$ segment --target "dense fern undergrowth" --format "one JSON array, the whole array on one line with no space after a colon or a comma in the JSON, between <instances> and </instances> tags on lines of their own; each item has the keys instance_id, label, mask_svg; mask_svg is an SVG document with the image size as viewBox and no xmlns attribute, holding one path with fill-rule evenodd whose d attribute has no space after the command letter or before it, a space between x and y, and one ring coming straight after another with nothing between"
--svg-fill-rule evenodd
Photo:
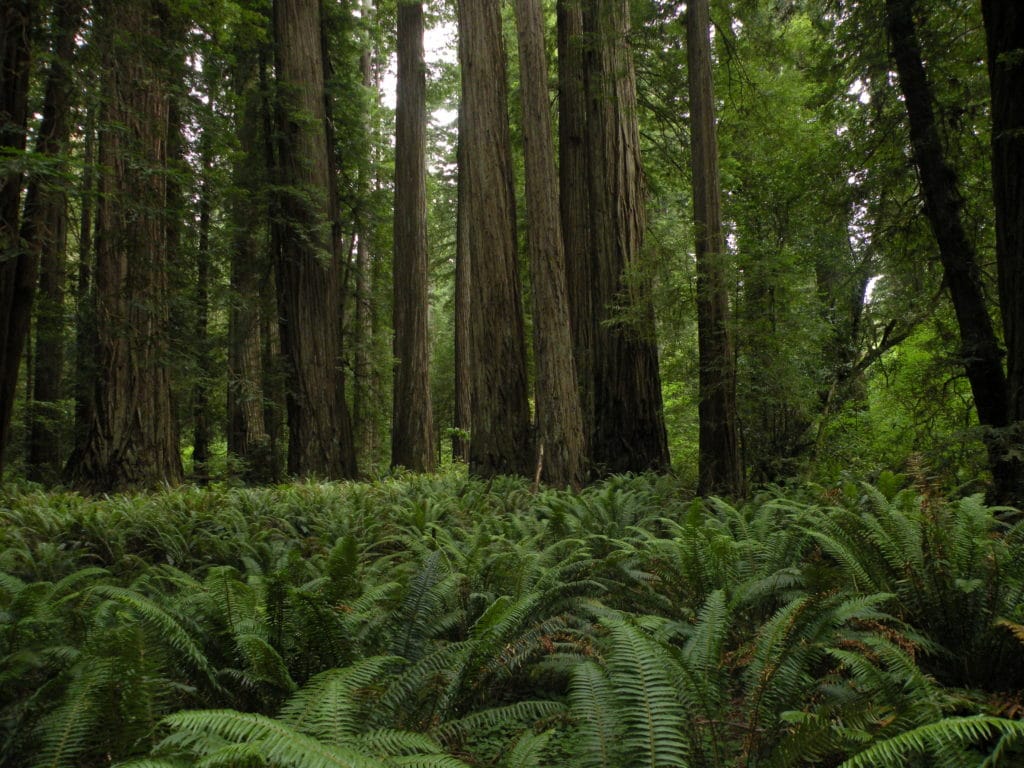
<instances>
[{"instance_id":1,"label":"dense fern undergrowth","mask_svg":"<svg viewBox=\"0 0 1024 768\"><path fill-rule=\"evenodd\" d=\"M979 497L950 501L886 476L881 484L764 492L742 506L688 498L674 480L650 476L613 478L580 494L540 490L507 478L485 483L450 475L399 477L371 484L300 484L271 489L181 489L143 496L96 499L19 490L0 496L0 764L6 766L324 766L664 768L674 766L1018 766L1024 764L1024 527L1012 511L987 508Z\"/></svg>"}]
</instances>

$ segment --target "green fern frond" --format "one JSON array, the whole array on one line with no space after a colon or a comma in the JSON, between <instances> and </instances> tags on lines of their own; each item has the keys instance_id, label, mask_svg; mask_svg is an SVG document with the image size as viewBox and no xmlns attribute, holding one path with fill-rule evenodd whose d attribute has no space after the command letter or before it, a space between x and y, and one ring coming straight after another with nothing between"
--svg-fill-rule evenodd
<instances>
[{"instance_id":1,"label":"green fern frond","mask_svg":"<svg viewBox=\"0 0 1024 768\"><path fill-rule=\"evenodd\" d=\"M565 714L565 705L555 701L533 700L525 700L502 706L492 707L474 712L461 718L443 722L431 729L431 733L442 743L462 742L475 732L484 729L507 728L511 730L519 730Z\"/></svg>"},{"instance_id":2,"label":"green fern frond","mask_svg":"<svg viewBox=\"0 0 1024 768\"><path fill-rule=\"evenodd\" d=\"M539 734L527 731L521 735L510 752L503 768L541 768L541 762L546 748L554 732L549 730Z\"/></svg>"},{"instance_id":3,"label":"green fern frond","mask_svg":"<svg viewBox=\"0 0 1024 768\"><path fill-rule=\"evenodd\" d=\"M572 667L569 694L573 717L577 722L577 735L576 764L583 768L618 768L620 752L619 736L621 729L619 714L614 705L614 691L606 671L593 661L584 660Z\"/></svg>"},{"instance_id":4,"label":"green fern frond","mask_svg":"<svg viewBox=\"0 0 1024 768\"><path fill-rule=\"evenodd\" d=\"M907 764L908 756L925 754L949 744L978 744L999 735L1001 745L1004 739L1016 741L1024 737L1024 722L981 715L967 717L949 718L919 727L907 732L874 744L845 761L839 768L900 768ZM982 765L995 765L990 756Z\"/></svg>"},{"instance_id":5,"label":"green fern frond","mask_svg":"<svg viewBox=\"0 0 1024 768\"><path fill-rule=\"evenodd\" d=\"M230 710L194 710L176 713L165 718L164 723L170 728L198 735L212 735L228 742L256 744L260 754L272 764L300 768L386 768L386 763L343 746L326 744L299 732L282 722L261 715Z\"/></svg>"},{"instance_id":6,"label":"green fern frond","mask_svg":"<svg viewBox=\"0 0 1024 768\"><path fill-rule=\"evenodd\" d=\"M78 674L71 682L61 705L41 720L38 727L42 740L42 745L35 764L36 768L73 768L81 763L80 758L85 751L95 745L97 735L96 726L102 714L98 692L109 688L120 675L119 666L114 658L90 659L77 670Z\"/></svg>"},{"instance_id":7,"label":"green fern frond","mask_svg":"<svg viewBox=\"0 0 1024 768\"><path fill-rule=\"evenodd\" d=\"M681 729L684 713L676 690L669 676L671 660L663 648L632 624L623 621L609 624L611 647L608 657L608 668L623 726L621 744L624 754L629 755L632 765L660 768L686 765L687 745Z\"/></svg>"}]
</instances>

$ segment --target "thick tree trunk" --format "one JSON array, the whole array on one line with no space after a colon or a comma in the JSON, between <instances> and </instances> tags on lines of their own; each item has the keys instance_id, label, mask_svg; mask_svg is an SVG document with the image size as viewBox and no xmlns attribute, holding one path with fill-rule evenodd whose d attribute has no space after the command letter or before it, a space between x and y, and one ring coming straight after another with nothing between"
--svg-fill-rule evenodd
<instances>
[{"instance_id":1,"label":"thick tree trunk","mask_svg":"<svg viewBox=\"0 0 1024 768\"><path fill-rule=\"evenodd\" d=\"M525 156L528 248L531 270L534 311L535 393L537 436L542 477L555 486L580 486L584 480L586 452L572 341L564 252L558 205L558 182L551 125L548 89L548 72L543 17L539 0L516 0L515 8L519 43L523 139Z\"/></svg>"},{"instance_id":2,"label":"thick tree trunk","mask_svg":"<svg viewBox=\"0 0 1024 768\"><path fill-rule=\"evenodd\" d=\"M167 224L168 183L166 173L170 117L167 55L160 48L139 44L148 39L164 39L163 4L149 0L97 3L97 35L103 55L103 106L99 150L99 203L97 215L95 287L98 362L92 419L84 448L68 467L75 484L90 490L111 490L180 482L183 478L166 357L169 336Z\"/></svg>"},{"instance_id":3,"label":"thick tree trunk","mask_svg":"<svg viewBox=\"0 0 1024 768\"><path fill-rule=\"evenodd\" d=\"M259 240L266 228L253 225L268 218L268 212L260 203L260 189L266 184L267 160L265 146L261 147L260 124L268 110L266 94L259 85L258 70L262 65L258 57L242 52L236 79L236 96L241 102L237 129L240 152L233 169L233 186L229 201L232 231L232 245L230 269L231 296L228 337L227 441L229 454L241 460L244 479L251 482L267 482L276 475L264 418L262 307L261 288L269 271L269 260Z\"/></svg>"},{"instance_id":4,"label":"thick tree trunk","mask_svg":"<svg viewBox=\"0 0 1024 768\"><path fill-rule=\"evenodd\" d=\"M590 443L594 428L594 374L593 370L595 319L592 291L593 261L587 163L587 108L584 54L585 49L581 0L557 0L558 69L560 214L567 280L566 284L580 404L589 459Z\"/></svg>"},{"instance_id":5,"label":"thick tree trunk","mask_svg":"<svg viewBox=\"0 0 1024 768\"><path fill-rule=\"evenodd\" d=\"M354 477L357 471L341 371L339 307L339 262L335 252L329 151L326 128L324 61L322 57L320 0L276 0L273 6L281 116L280 122L281 244L276 269L282 348L286 359L289 438L288 469L292 474L337 478Z\"/></svg>"},{"instance_id":6,"label":"thick tree trunk","mask_svg":"<svg viewBox=\"0 0 1024 768\"><path fill-rule=\"evenodd\" d=\"M208 147L201 148L204 179L200 183L197 259L195 346L197 351L197 378L193 392L193 474L199 483L209 482L210 441L212 437L210 383L215 375L211 355L209 333L211 261L210 246L211 189L209 176L211 167Z\"/></svg>"},{"instance_id":7,"label":"thick tree trunk","mask_svg":"<svg viewBox=\"0 0 1024 768\"><path fill-rule=\"evenodd\" d=\"M1002 364L1002 352L985 302L975 249L963 226L964 204L955 170L945 157L933 110L934 98L924 67L914 19L916 0L886 0L887 24L901 89L905 98L913 157L918 170L925 211L937 241L940 259L952 301L961 337L961 355L981 425L997 430L986 439L997 497L1004 495L1004 490L1016 484L1015 475L1020 472L1020 463L1008 458L999 441L998 432L1009 425L1009 403L1007 383ZM1020 302L1019 294L1012 301Z\"/></svg>"},{"instance_id":8,"label":"thick tree trunk","mask_svg":"<svg viewBox=\"0 0 1024 768\"><path fill-rule=\"evenodd\" d=\"M37 302L33 400L29 430L28 473L32 480L52 483L59 476L63 454L60 404L64 354L64 292L67 237L67 196L60 178L37 178L30 183L27 194L21 238L25 248L40 265L39 285ZM55 173L64 173L67 164L64 160L69 135L73 76L71 67L76 48L75 39L79 28L83 3L79 0L66 0L55 4L50 68L47 76L41 123L36 145L37 154L56 160Z\"/></svg>"},{"instance_id":9,"label":"thick tree trunk","mask_svg":"<svg viewBox=\"0 0 1024 768\"><path fill-rule=\"evenodd\" d=\"M434 471L437 464L429 380L428 277L426 178L426 75L423 46L423 8L420 2L399 3L397 45L397 86L393 279L394 374L391 464L422 472Z\"/></svg>"},{"instance_id":10,"label":"thick tree trunk","mask_svg":"<svg viewBox=\"0 0 1024 768\"><path fill-rule=\"evenodd\" d=\"M1005 342L1007 347L1008 425L1012 427L1006 441L1019 457L1024 446L1024 5L1018 0L981 0L988 46L988 63L992 104L992 159L993 193L996 216L996 245L1000 303ZM1017 457L1008 468L1001 488L997 490L998 501L1024 507L1024 463Z\"/></svg>"},{"instance_id":11,"label":"thick tree trunk","mask_svg":"<svg viewBox=\"0 0 1024 768\"><path fill-rule=\"evenodd\" d=\"M453 459L469 463L469 436L471 432L471 398L470 303L470 263L469 228L466 213L466 174L460 170L457 181L457 201L454 327L454 355L455 363L454 386L454 417L452 445ZM460 105L457 153L457 165L461 170L467 167L465 155L466 142L463 138L463 111Z\"/></svg>"},{"instance_id":12,"label":"thick tree trunk","mask_svg":"<svg viewBox=\"0 0 1024 768\"><path fill-rule=\"evenodd\" d=\"M98 353L95 324L95 298L92 275L94 266L93 239L94 208L96 204L96 170L95 156L96 132L95 128L96 116L95 109L91 104L86 115L83 160L83 170L80 191L80 208L78 251L78 267L76 292L75 343L75 368L74 395L75 399L73 456L77 456L84 449L94 409L92 384L96 375L95 365Z\"/></svg>"},{"instance_id":13,"label":"thick tree trunk","mask_svg":"<svg viewBox=\"0 0 1024 768\"><path fill-rule=\"evenodd\" d=\"M532 470L524 331L517 259L514 180L507 110L507 85L499 3L462 0L458 4L460 61L462 69L464 164L458 171L465 176L465 219L469 234L471 315L471 411L470 472L476 475L527 474Z\"/></svg>"},{"instance_id":14,"label":"thick tree trunk","mask_svg":"<svg viewBox=\"0 0 1024 768\"><path fill-rule=\"evenodd\" d=\"M695 241L697 284L699 371L699 493L738 496L744 493L744 475L740 457L737 423L735 358L729 323L728 287L725 272L725 245L722 232L717 143L712 82L708 0L693 0L688 4L687 35Z\"/></svg>"},{"instance_id":15,"label":"thick tree trunk","mask_svg":"<svg viewBox=\"0 0 1024 768\"><path fill-rule=\"evenodd\" d=\"M668 469L669 459L663 413L654 320L648 281L639 273L639 258L645 227L644 194L637 120L635 75L627 39L629 32L629 0L596 0L584 7L584 33L591 46L586 53L587 119L589 185L592 216L592 248L595 260L592 298L595 317L594 357L595 429L591 445L596 470L607 473Z\"/></svg>"},{"instance_id":16,"label":"thick tree trunk","mask_svg":"<svg viewBox=\"0 0 1024 768\"><path fill-rule=\"evenodd\" d=\"M30 323L32 299L35 291L38 263L34 255L23 251L19 243L19 215L23 175L19 163L10 163L0 174L0 473L3 468L4 451L7 446L21 359ZM31 33L36 3L32 0L5 0L0 13L0 151L23 151L26 146L27 105L31 57Z\"/></svg>"}]
</instances>

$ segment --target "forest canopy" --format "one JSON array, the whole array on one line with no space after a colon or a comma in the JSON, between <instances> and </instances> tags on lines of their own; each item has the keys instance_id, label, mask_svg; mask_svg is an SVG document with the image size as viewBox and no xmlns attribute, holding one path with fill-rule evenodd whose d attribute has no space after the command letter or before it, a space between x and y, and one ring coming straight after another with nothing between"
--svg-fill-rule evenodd
<instances>
[{"instance_id":1,"label":"forest canopy","mask_svg":"<svg viewBox=\"0 0 1024 768\"><path fill-rule=\"evenodd\" d=\"M754 487L797 480L833 483L923 465L951 492L986 491L994 502L1021 504L1024 371L1023 59L1021 9L1011 0L746 0L428 3L301 0L8 0L0 18L0 439L5 477L101 492L221 478L259 484L287 477L354 478L396 467L425 471L464 461L473 476L516 474L560 487L579 487L615 472L672 471L700 493L741 497Z\"/></svg>"}]
</instances>

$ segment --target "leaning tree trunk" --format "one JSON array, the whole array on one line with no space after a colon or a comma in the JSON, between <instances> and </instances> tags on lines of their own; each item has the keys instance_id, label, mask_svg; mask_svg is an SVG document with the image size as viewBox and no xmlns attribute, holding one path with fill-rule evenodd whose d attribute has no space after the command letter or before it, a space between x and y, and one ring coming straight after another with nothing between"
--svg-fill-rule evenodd
<instances>
[{"instance_id":1,"label":"leaning tree trunk","mask_svg":"<svg viewBox=\"0 0 1024 768\"><path fill-rule=\"evenodd\" d=\"M34 179L27 191L22 236L23 245L40 266L36 328L33 401L29 431L28 474L31 479L52 483L59 475L63 454L60 404L64 354L64 290L68 219L67 198L63 185L51 178ZM77 46L75 40L80 25L83 3L79 0L67 0L55 3L50 69L47 76L42 116L36 147L37 154L57 161L55 167L56 173L64 173L67 165L64 158L70 133L73 75L71 67Z\"/></svg>"},{"instance_id":2,"label":"leaning tree trunk","mask_svg":"<svg viewBox=\"0 0 1024 768\"><path fill-rule=\"evenodd\" d=\"M584 32L590 46L586 52L587 122L589 180L594 262L592 302L595 315L594 360L595 428L591 447L596 470L608 473L668 469L669 462L649 280L640 275L639 262L645 227L644 194L637 119L635 74L627 39L629 32L629 0L595 0L584 7Z\"/></svg>"},{"instance_id":3,"label":"leaning tree trunk","mask_svg":"<svg viewBox=\"0 0 1024 768\"><path fill-rule=\"evenodd\" d=\"M0 172L0 473L3 468L3 457L8 441L22 353L28 332L38 267L33 255L22 250L19 244L19 216L23 176L19 163L11 163ZM35 2L31 0L5 0L0 13L0 152L19 152L25 149L29 76L31 65L31 32L35 11Z\"/></svg>"},{"instance_id":4,"label":"leaning tree trunk","mask_svg":"<svg viewBox=\"0 0 1024 768\"><path fill-rule=\"evenodd\" d=\"M426 76L423 47L423 8L420 2L405 2L398 6L397 60L398 64L397 78L393 286L394 372L391 464L423 473L436 469L436 458L429 376L427 212L426 193Z\"/></svg>"},{"instance_id":5,"label":"leaning tree trunk","mask_svg":"<svg viewBox=\"0 0 1024 768\"><path fill-rule=\"evenodd\" d=\"M462 69L464 163L458 172L465 175L464 211L470 257L471 413L470 472L477 475L526 474L530 471L530 420L527 393L526 355L517 258L514 180L507 110L507 85L499 3L462 0L458 4L460 61Z\"/></svg>"},{"instance_id":6,"label":"leaning tree trunk","mask_svg":"<svg viewBox=\"0 0 1024 768\"><path fill-rule=\"evenodd\" d=\"M282 346L286 361L289 440L288 467L291 474L338 478L355 477L356 464L342 376L339 312L340 269L334 243L329 150L326 124L324 63L322 53L320 0L276 0L273 7L279 93L281 104L279 138L281 237L276 271Z\"/></svg>"},{"instance_id":7,"label":"leaning tree trunk","mask_svg":"<svg viewBox=\"0 0 1024 768\"><path fill-rule=\"evenodd\" d=\"M526 177L527 227L534 310L535 394L538 452L542 477L555 486L580 486L584 479L586 454L582 415L574 360L562 234L558 205L558 183L551 126L548 90L548 69L542 11L539 0L516 0L515 8L519 42L523 137Z\"/></svg>"},{"instance_id":8,"label":"leaning tree trunk","mask_svg":"<svg viewBox=\"0 0 1024 768\"><path fill-rule=\"evenodd\" d=\"M591 226L588 190L586 82L584 72L584 38L581 0L557 0L559 144L559 201L573 347L584 432L588 445L594 429L594 376L593 369L595 322L592 292L593 258L591 243Z\"/></svg>"},{"instance_id":9,"label":"leaning tree trunk","mask_svg":"<svg viewBox=\"0 0 1024 768\"><path fill-rule=\"evenodd\" d=\"M992 159L993 193L996 216L996 250L1001 314L1007 351L1008 409L1008 424L1012 426L1008 445L1016 450L1016 457L999 492L997 501L1024 506L1024 465L1019 457L1024 449L1024 7L1019 0L981 0L988 47L988 64L992 105Z\"/></svg>"},{"instance_id":10,"label":"leaning tree trunk","mask_svg":"<svg viewBox=\"0 0 1024 768\"><path fill-rule=\"evenodd\" d=\"M696 247L699 368L699 493L739 496L744 492L744 475L740 458L737 422L735 357L729 324L728 289L725 272L725 245L722 232L717 143L712 82L708 0L691 0L688 5L687 34L695 240Z\"/></svg>"},{"instance_id":11,"label":"leaning tree trunk","mask_svg":"<svg viewBox=\"0 0 1024 768\"><path fill-rule=\"evenodd\" d=\"M96 36L104 57L102 71L103 106L100 119L99 176L95 270L97 367L92 418L84 447L71 461L68 469L74 483L91 491L146 487L182 481L183 477L166 357L169 337L167 178L170 92L168 55L161 47L140 41L166 40L163 18L167 8L154 0L107 1L96 4Z\"/></svg>"},{"instance_id":12,"label":"leaning tree trunk","mask_svg":"<svg viewBox=\"0 0 1024 768\"><path fill-rule=\"evenodd\" d=\"M961 337L961 356L981 424L993 430L986 438L990 467L993 474L996 499L1004 497L1017 482L1021 463L1008 458L997 434L1009 425L1009 403L1007 383L1002 364L1002 353L985 301L975 249L964 228L964 204L955 170L945 157L933 110L934 98L924 67L914 19L916 0L886 0L886 19L900 85L906 104L913 157L918 170L925 212L937 241L940 259L952 301ZM1021 297L1015 294L1011 299L1018 303Z\"/></svg>"}]
</instances>

